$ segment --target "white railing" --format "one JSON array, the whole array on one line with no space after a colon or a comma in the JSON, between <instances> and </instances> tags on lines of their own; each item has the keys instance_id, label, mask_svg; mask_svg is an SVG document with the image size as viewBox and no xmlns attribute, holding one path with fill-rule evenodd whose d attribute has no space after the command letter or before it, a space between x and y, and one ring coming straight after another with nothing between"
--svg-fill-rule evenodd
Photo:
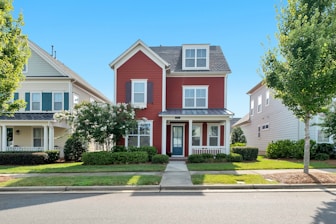
<instances>
[{"instance_id":1,"label":"white railing","mask_svg":"<svg viewBox=\"0 0 336 224\"><path fill-rule=\"evenodd\" d=\"M27 147L13 146L15 147L9 146L11 147L6 147L6 151L16 151L18 152L27 151L31 152L44 151L44 147ZM54 147L54 150L59 150L59 147Z\"/></svg>"},{"instance_id":2,"label":"white railing","mask_svg":"<svg viewBox=\"0 0 336 224\"><path fill-rule=\"evenodd\" d=\"M198 154L207 153L215 155L219 153L225 153L226 151L224 146L192 146L192 154Z\"/></svg>"}]
</instances>

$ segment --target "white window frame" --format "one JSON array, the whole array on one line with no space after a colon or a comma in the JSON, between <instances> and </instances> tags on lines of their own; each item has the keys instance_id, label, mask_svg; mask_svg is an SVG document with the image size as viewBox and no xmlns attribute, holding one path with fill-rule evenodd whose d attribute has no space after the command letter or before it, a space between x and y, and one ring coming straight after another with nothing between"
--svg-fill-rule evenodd
<instances>
[{"instance_id":1,"label":"white window frame","mask_svg":"<svg viewBox=\"0 0 336 224\"><path fill-rule=\"evenodd\" d=\"M140 126L143 124L149 124L150 131L149 138L150 136L149 145L150 146L154 145L153 144L153 122L154 121L150 120L145 121L141 120L136 122L138 122L137 130L137 134L130 134L126 135L125 140L125 146L128 147L129 145L129 137L132 136L137 136L137 146L135 147L141 147L140 144L141 143L140 138L142 136L147 136L149 135L142 135L140 132Z\"/></svg>"},{"instance_id":2,"label":"white window frame","mask_svg":"<svg viewBox=\"0 0 336 224\"><path fill-rule=\"evenodd\" d=\"M52 107L53 111L59 111L63 110L64 106L64 93L62 92L53 92L52 95ZM60 94L61 96L61 101L60 101L62 105L61 104L61 109L55 109L55 105L56 101L55 100L55 96L56 94Z\"/></svg>"},{"instance_id":3,"label":"white window frame","mask_svg":"<svg viewBox=\"0 0 336 224\"><path fill-rule=\"evenodd\" d=\"M210 46L207 44L200 44L198 45L183 45L182 48L182 69L185 70L209 70L209 56ZM206 61L206 65L203 67L197 67L197 58L198 60L197 50L204 50L206 51L206 55L205 57L201 57L200 59L205 59ZM193 58L187 58L186 51L189 50L194 50L195 52L195 57ZM194 59L194 67L187 67L186 64L186 59Z\"/></svg>"},{"instance_id":4,"label":"white window frame","mask_svg":"<svg viewBox=\"0 0 336 224\"><path fill-rule=\"evenodd\" d=\"M23 68L22 73L28 73L28 64L24 64Z\"/></svg>"},{"instance_id":5,"label":"white window frame","mask_svg":"<svg viewBox=\"0 0 336 224\"><path fill-rule=\"evenodd\" d=\"M194 136L192 131L192 134L192 146L202 146L202 137L203 135L202 124L193 124L192 127L192 130L193 130L194 127L196 127L200 128L200 136ZM194 145L193 142L193 138L195 137L199 137L200 139L200 144L198 145Z\"/></svg>"},{"instance_id":6,"label":"white window frame","mask_svg":"<svg viewBox=\"0 0 336 224\"><path fill-rule=\"evenodd\" d=\"M253 116L254 114L254 101L252 98L250 105L250 115Z\"/></svg>"},{"instance_id":7,"label":"white window frame","mask_svg":"<svg viewBox=\"0 0 336 224\"><path fill-rule=\"evenodd\" d=\"M32 130L33 134L32 132L33 138L33 147L44 147L44 129L40 127L33 127L33 132ZM39 139L35 137L35 129L39 129L41 132L41 140L40 138L41 142L41 146L35 146L35 139Z\"/></svg>"},{"instance_id":8,"label":"white window frame","mask_svg":"<svg viewBox=\"0 0 336 224\"><path fill-rule=\"evenodd\" d=\"M266 92L265 102L265 106L269 106L270 100L270 92L268 89Z\"/></svg>"},{"instance_id":9,"label":"white window frame","mask_svg":"<svg viewBox=\"0 0 336 224\"><path fill-rule=\"evenodd\" d=\"M77 105L79 102L79 95L74 93L73 96L73 105Z\"/></svg>"},{"instance_id":10,"label":"white window frame","mask_svg":"<svg viewBox=\"0 0 336 224\"><path fill-rule=\"evenodd\" d=\"M262 95L259 95L258 98L257 113L261 113L262 111Z\"/></svg>"},{"instance_id":11,"label":"white window frame","mask_svg":"<svg viewBox=\"0 0 336 224\"><path fill-rule=\"evenodd\" d=\"M132 79L131 82L131 104L136 108L146 108L147 106L147 79ZM134 93L135 95L134 88L135 84L136 84L139 83L144 84L144 102L135 102L135 100Z\"/></svg>"},{"instance_id":12,"label":"white window frame","mask_svg":"<svg viewBox=\"0 0 336 224\"><path fill-rule=\"evenodd\" d=\"M190 109L199 109L199 108L203 109L207 109L208 107L208 86L183 86L183 95L182 93L183 108ZM197 100L196 93L197 89L200 89L205 90L205 95L206 93L205 100L205 105L201 107L196 105ZM194 105L192 106L186 106L185 103L185 91L188 90L192 90L190 89L194 90Z\"/></svg>"},{"instance_id":13,"label":"white window frame","mask_svg":"<svg viewBox=\"0 0 336 224\"><path fill-rule=\"evenodd\" d=\"M262 131L270 130L269 129L269 123L266 123L261 126Z\"/></svg>"},{"instance_id":14,"label":"white window frame","mask_svg":"<svg viewBox=\"0 0 336 224\"><path fill-rule=\"evenodd\" d=\"M33 111L41 111L42 109L42 93L40 92L31 92L30 97L30 108L31 106L30 110ZM37 110L33 109L33 102L37 102L38 101L33 101L33 96L34 94L38 94L40 95L39 100L40 106L39 104L39 109Z\"/></svg>"},{"instance_id":15,"label":"white window frame","mask_svg":"<svg viewBox=\"0 0 336 224\"><path fill-rule=\"evenodd\" d=\"M220 146L220 138L221 134L220 125L215 124L217 125L210 124L212 125L208 125L208 146L210 146L210 138L213 137L217 137L217 145L215 146ZM216 136L212 136L211 133L211 128L213 127L217 127L218 131L218 135Z\"/></svg>"},{"instance_id":16,"label":"white window frame","mask_svg":"<svg viewBox=\"0 0 336 224\"><path fill-rule=\"evenodd\" d=\"M95 99L91 97L90 98L90 103L94 103L95 101Z\"/></svg>"}]
</instances>

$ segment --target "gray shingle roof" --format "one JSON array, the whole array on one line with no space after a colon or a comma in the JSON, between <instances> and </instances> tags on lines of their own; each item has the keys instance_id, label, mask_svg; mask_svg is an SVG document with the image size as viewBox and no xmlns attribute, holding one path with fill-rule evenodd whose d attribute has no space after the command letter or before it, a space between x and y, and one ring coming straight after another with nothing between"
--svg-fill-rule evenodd
<instances>
[{"instance_id":1,"label":"gray shingle roof","mask_svg":"<svg viewBox=\"0 0 336 224\"><path fill-rule=\"evenodd\" d=\"M54 120L53 117L54 113L15 113L14 116L0 116L0 120L33 120Z\"/></svg>"},{"instance_id":2,"label":"gray shingle roof","mask_svg":"<svg viewBox=\"0 0 336 224\"><path fill-rule=\"evenodd\" d=\"M186 72L186 70L182 70L182 46L161 46L157 47L148 47L152 50L157 54L163 59L170 64L170 70L173 72ZM212 72L220 72L231 73L231 70L222 51L220 46L210 46L210 50L209 55L210 58L209 63L209 71ZM188 71L191 72L204 72L204 70L191 70L193 71Z\"/></svg>"},{"instance_id":3,"label":"gray shingle roof","mask_svg":"<svg viewBox=\"0 0 336 224\"><path fill-rule=\"evenodd\" d=\"M220 108L218 109L169 109L160 113L161 116L178 116L182 115L193 116L209 116L228 115L232 115L234 114L230 111L224 108Z\"/></svg>"}]
</instances>

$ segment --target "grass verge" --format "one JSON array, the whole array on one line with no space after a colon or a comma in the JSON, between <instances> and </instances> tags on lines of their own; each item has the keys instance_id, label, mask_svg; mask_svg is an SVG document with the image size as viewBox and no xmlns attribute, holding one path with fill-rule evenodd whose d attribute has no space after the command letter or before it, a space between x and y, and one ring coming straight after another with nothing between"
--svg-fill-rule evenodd
<instances>
[{"instance_id":1,"label":"grass verge","mask_svg":"<svg viewBox=\"0 0 336 224\"><path fill-rule=\"evenodd\" d=\"M0 182L0 187L9 187L32 186L106 186L129 185L158 185L161 180L161 176L151 175L126 175L122 176L69 176L37 177L17 178L9 180L5 182Z\"/></svg>"},{"instance_id":2,"label":"grass verge","mask_svg":"<svg viewBox=\"0 0 336 224\"><path fill-rule=\"evenodd\" d=\"M193 184L198 185L209 184L207 185L218 184L240 184L238 183L247 184L277 184L277 182L264 179L261 175L250 174L238 175L232 175L212 174L208 174L200 175L196 174L191 176L192 182Z\"/></svg>"}]
</instances>

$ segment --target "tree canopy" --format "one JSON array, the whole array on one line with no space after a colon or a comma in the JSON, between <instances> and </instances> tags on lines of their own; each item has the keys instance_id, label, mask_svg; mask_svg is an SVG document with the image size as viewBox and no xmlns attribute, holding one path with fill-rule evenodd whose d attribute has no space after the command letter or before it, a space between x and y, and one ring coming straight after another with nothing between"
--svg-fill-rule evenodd
<instances>
[{"instance_id":1,"label":"tree canopy","mask_svg":"<svg viewBox=\"0 0 336 224\"><path fill-rule=\"evenodd\" d=\"M13 19L11 12L13 9L12 0L0 0L0 115L9 115L14 112L25 106L25 102L22 100L17 100L13 101L15 91L19 86L20 82L24 80L24 76L22 72L25 64L26 64L30 55L30 50L28 44L28 40L27 36L22 34L21 28L24 24L22 14L19 15L18 19Z\"/></svg>"},{"instance_id":2,"label":"tree canopy","mask_svg":"<svg viewBox=\"0 0 336 224\"><path fill-rule=\"evenodd\" d=\"M330 104L332 99L336 94L336 19L335 0L288 0L288 4L280 9L278 16L278 32L276 36L278 40L278 47L268 50L265 54L262 60L262 69L265 76L265 82L268 87L273 89L275 93L275 97L282 99L283 104L287 106L296 116L304 121L305 125L305 141L304 172L308 174L309 160L309 145L310 139L309 132L310 120L313 116L325 111L325 108Z\"/></svg>"}]
</instances>

